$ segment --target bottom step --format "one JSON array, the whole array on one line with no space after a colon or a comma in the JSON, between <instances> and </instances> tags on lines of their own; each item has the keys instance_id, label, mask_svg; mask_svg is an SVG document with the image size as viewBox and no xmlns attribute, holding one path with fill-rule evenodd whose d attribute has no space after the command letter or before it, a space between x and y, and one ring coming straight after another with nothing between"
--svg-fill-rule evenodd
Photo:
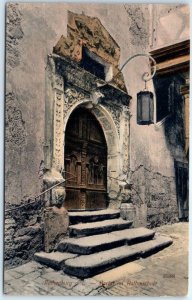
<instances>
[{"instance_id":1,"label":"bottom step","mask_svg":"<svg viewBox=\"0 0 192 300\"><path fill-rule=\"evenodd\" d=\"M58 270L63 269L64 262L65 260L73 258L77 256L77 255L69 253L53 252L49 253L43 252L37 252L39 253L35 253L34 258L35 260L52 268Z\"/></svg>"},{"instance_id":2,"label":"bottom step","mask_svg":"<svg viewBox=\"0 0 192 300\"><path fill-rule=\"evenodd\" d=\"M141 257L145 257L157 252L168 246L173 243L171 238L165 237L157 237L150 241L144 242L131 246L124 246L120 247L110 250L103 251L95 254L85 255L81 255L72 259L69 259L64 262L64 272L71 275L81 278L86 278L103 272L130 261Z\"/></svg>"}]
</instances>

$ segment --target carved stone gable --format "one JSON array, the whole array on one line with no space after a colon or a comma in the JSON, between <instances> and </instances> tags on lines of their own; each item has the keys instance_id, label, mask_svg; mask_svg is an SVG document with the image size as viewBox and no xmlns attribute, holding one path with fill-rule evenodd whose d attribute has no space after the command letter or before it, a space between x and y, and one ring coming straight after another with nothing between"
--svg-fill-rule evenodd
<instances>
[{"instance_id":1,"label":"carved stone gable","mask_svg":"<svg viewBox=\"0 0 192 300\"><path fill-rule=\"evenodd\" d=\"M120 48L111 36L103 26L98 18L94 18L87 16L83 14L76 14L72 12L68 12L68 17L67 38L62 35L58 42L53 49L53 53L63 57L68 58L67 57L80 64L83 58L83 46L89 51L91 55L95 55L107 64L112 68L113 78L114 76L113 82L117 87L126 92L127 92L124 82L123 76L118 68L120 56Z\"/></svg>"}]
</instances>

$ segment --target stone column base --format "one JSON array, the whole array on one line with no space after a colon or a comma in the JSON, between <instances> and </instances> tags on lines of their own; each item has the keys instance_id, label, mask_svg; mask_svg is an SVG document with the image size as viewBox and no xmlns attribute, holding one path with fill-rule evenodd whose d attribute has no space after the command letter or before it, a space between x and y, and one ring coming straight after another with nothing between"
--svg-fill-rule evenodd
<instances>
[{"instance_id":1,"label":"stone column base","mask_svg":"<svg viewBox=\"0 0 192 300\"><path fill-rule=\"evenodd\" d=\"M44 213L44 240L45 252L50 252L54 250L61 239L65 237L67 234L69 223L69 218L67 210L63 207L59 208L55 207L51 207L45 208Z\"/></svg>"},{"instance_id":2,"label":"stone column base","mask_svg":"<svg viewBox=\"0 0 192 300\"><path fill-rule=\"evenodd\" d=\"M134 205L131 203L122 203L120 209L120 215L122 219L126 220L133 221L133 227L135 227L136 215L136 211Z\"/></svg>"}]
</instances>

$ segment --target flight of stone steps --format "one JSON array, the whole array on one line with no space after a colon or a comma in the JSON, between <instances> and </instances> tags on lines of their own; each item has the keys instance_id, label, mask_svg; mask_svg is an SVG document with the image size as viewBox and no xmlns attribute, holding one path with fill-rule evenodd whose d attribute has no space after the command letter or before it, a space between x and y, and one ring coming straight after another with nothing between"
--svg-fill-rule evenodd
<instances>
[{"instance_id":1,"label":"flight of stone steps","mask_svg":"<svg viewBox=\"0 0 192 300\"><path fill-rule=\"evenodd\" d=\"M49 253L41 252L35 254L35 260L55 269L63 270L66 273L81 278L87 278L133 260L146 257L172 244L172 240L168 237L162 236L157 236L153 230L147 229L142 227L138 228L131 228L132 224L132 221L126 221L120 218L120 214L119 210L105 209L106 210L73 212L69 212L70 225L69 228L69 238L64 239L58 244L57 251Z\"/></svg>"}]
</instances>

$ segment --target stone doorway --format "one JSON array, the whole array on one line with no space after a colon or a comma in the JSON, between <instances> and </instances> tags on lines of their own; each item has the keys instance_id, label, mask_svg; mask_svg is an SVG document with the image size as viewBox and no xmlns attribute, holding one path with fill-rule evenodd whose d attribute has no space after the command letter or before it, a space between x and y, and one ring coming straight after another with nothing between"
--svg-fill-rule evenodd
<instances>
[{"instance_id":1,"label":"stone doorway","mask_svg":"<svg viewBox=\"0 0 192 300\"><path fill-rule=\"evenodd\" d=\"M82 107L78 107L73 111L68 120L65 132L65 152L64 159L66 175L66 197L64 205L69 210L89 210L107 208L107 146L102 128L97 120L90 110Z\"/></svg>"},{"instance_id":2,"label":"stone doorway","mask_svg":"<svg viewBox=\"0 0 192 300\"><path fill-rule=\"evenodd\" d=\"M127 178L129 167L129 124L130 120L129 105L131 97L128 95L122 74L118 67L120 56L120 48L114 40L102 25L98 19L76 14L69 12L69 24L79 24L79 20L86 24L86 28L90 28L94 32L93 36L84 37L82 41L83 28L77 28L71 32L72 27L68 26L68 37L62 36L53 50L53 53L48 56L46 71L45 136L44 151L44 163L45 167L44 182L44 189L51 188L56 184L61 183L56 188L52 189L48 198L45 202L46 207L63 206L67 209L82 209L119 208L122 201L122 197L121 192L122 188L120 179ZM86 176L90 176L91 170L91 162L87 161L82 163L82 150L87 153L87 143L90 144L90 140L84 140L85 148L81 142L72 144L82 149L75 155L76 149L68 150L68 145L65 145L68 139L68 124L72 115L79 109L89 112L97 125L97 130L93 131L96 136L102 131L96 148L96 142L92 148L92 155L100 145L105 145L104 150L104 161L103 162L105 171L100 183L96 182L95 186L87 181ZM72 165L67 167L67 160L65 155L65 151L71 156L70 152L74 152L73 161L77 160L77 165L83 166L85 176L77 175L86 178L76 182L74 186L69 186L69 182L65 182L67 169L71 173ZM97 36L98 32L106 32L101 41L101 45L97 46ZM96 164L98 157L84 157L87 159L92 159L92 165ZM93 100L95 94L101 95L96 105ZM75 56L78 48L79 56ZM82 196L84 187L84 197ZM74 198L74 202L69 200ZM109 53L109 45L111 50ZM110 82L105 82L112 79Z\"/></svg>"}]
</instances>

